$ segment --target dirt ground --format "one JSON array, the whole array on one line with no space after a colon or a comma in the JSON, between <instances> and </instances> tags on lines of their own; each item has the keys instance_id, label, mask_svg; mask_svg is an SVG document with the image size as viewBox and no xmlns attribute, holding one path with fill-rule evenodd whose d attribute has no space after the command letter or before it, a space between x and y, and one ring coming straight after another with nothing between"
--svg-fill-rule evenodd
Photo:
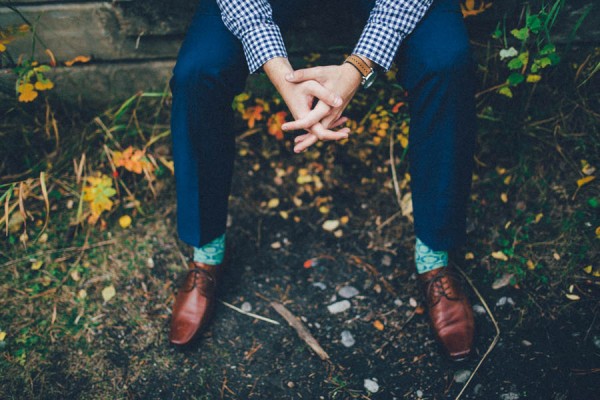
<instances>
[{"instance_id":1,"label":"dirt ground","mask_svg":"<svg viewBox=\"0 0 600 400\"><path fill-rule=\"evenodd\" d=\"M219 300L277 321L277 325L247 316L219 303L212 325L197 341L183 349L168 345L167 335L174 290L184 274L184 258L190 255L188 246L176 239L174 187L171 178L147 216L137 218L129 229L116 232L93 230L87 240L100 246L63 257L68 263L78 258L85 267L80 283L61 288L63 296L44 293L21 301L19 312L1 316L1 327L14 336L17 328L38 334L20 361L13 353L17 343L4 342L0 391L2 399L30 398L59 399L222 399L432 399L455 398L497 334L478 296L468 288L476 312L477 340L475 356L461 363L450 362L440 352L430 330L414 272L412 249L414 240L411 221L399 214L387 169L348 162L323 167L301 163L297 157L285 152L266 159L254 153L238 158L231 200L228 239L235 251L219 292ZM500 339L463 394L464 399L590 399L599 398L600 335L597 286L584 276L578 284L583 299L570 302L554 284L528 286L525 282L492 290L495 260L489 256L490 244L510 213L498 198L487 204L482 201L493 182L494 169L479 171L483 179L475 184L466 250L474 254L473 260L456 259L472 279L499 324ZM331 358L322 362L270 305L271 300L281 303L302 321ZM297 186L292 171L304 167L322 178L324 189L301 205L294 204ZM338 292L344 286L353 286L359 293L350 299L350 309L331 315L327 306L343 299ZM321 228L324 220L342 220L337 236ZM110 283L116 288L116 297L104 302L100 291ZM9 307L13 292L6 284L2 286L4 307ZM349 331L355 341L349 348L342 343L342 331ZM365 379L378 385L376 393L366 390ZM328 209L319 211L318 198L327 199ZM83 289L88 295L83 301L76 292ZM269 206L269 199L279 199L277 207ZM37 324L35 316L47 321L44 326ZM288 171L279 178L276 170Z\"/></svg>"}]
</instances>

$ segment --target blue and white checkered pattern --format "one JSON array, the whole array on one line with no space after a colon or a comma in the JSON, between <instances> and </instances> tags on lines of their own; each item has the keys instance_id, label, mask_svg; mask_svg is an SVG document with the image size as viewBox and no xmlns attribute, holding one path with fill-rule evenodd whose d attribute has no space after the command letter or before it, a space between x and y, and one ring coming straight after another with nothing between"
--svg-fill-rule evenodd
<instances>
[{"instance_id":1,"label":"blue and white checkered pattern","mask_svg":"<svg viewBox=\"0 0 600 400\"><path fill-rule=\"evenodd\" d=\"M371 12L367 23L353 52L366 57L385 69L389 70L401 42L410 34L429 8L433 0L377 0Z\"/></svg>"},{"instance_id":2,"label":"blue and white checkered pattern","mask_svg":"<svg viewBox=\"0 0 600 400\"><path fill-rule=\"evenodd\" d=\"M366 57L382 67L386 70L390 69L397 50L403 39L411 32L427 11L433 0L377 0L370 14L369 18L360 38L353 52ZM273 20L271 6L267 0L217 0L225 25L242 43L250 72L254 73L266 62L270 59L278 56L287 57L286 49L279 28Z\"/></svg>"}]
</instances>

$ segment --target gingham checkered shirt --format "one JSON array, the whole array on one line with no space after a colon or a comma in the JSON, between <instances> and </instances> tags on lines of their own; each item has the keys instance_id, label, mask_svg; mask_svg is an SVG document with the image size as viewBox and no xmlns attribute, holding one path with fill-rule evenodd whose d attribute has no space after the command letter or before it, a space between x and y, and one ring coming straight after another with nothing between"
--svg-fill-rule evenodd
<instances>
[{"instance_id":1,"label":"gingham checkered shirt","mask_svg":"<svg viewBox=\"0 0 600 400\"><path fill-rule=\"evenodd\" d=\"M433 0L377 0L372 10L358 42L352 52L366 57L386 70L390 69L395 55L400 44L412 31L427 11ZM268 0L217 0L225 25L242 43L250 72L253 73L260 69L265 62L274 57L287 57L286 49L279 29L272 17L272 10Z\"/></svg>"}]
</instances>

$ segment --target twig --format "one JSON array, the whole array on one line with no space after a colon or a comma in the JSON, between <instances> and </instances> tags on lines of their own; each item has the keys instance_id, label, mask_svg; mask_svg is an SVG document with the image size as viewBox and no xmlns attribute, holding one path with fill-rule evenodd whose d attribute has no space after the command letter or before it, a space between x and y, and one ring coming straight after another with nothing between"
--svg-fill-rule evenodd
<instances>
[{"instance_id":1,"label":"twig","mask_svg":"<svg viewBox=\"0 0 600 400\"><path fill-rule=\"evenodd\" d=\"M394 153L394 135L390 134L390 144L389 149L390 167L391 171L393 180L393 184L396 196L396 199L400 208L402 209L402 203L401 199L402 199L399 186L396 170L395 160Z\"/></svg>"},{"instance_id":2,"label":"twig","mask_svg":"<svg viewBox=\"0 0 600 400\"><path fill-rule=\"evenodd\" d=\"M110 240L104 241L89 245L76 246L60 249L41 251L35 253L18 259L9 261L1 265L0 264L0 268L2 268L16 264L20 263L18 262L28 261L32 258L37 256L55 253L62 252L76 251L80 250L83 251L102 246L115 244L117 239L112 239Z\"/></svg>"},{"instance_id":3,"label":"twig","mask_svg":"<svg viewBox=\"0 0 600 400\"><path fill-rule=\"evenodd\" d=\"M393 221L393 220L402 215L402 210L398 211L391 216L389 217L377 227L377 231L380 231L384 227Z\"/></svg>"},{"instance_id":4,"label":"twig","mask_svg":"<svg viewBox=\"0 0 600 400\"><path fill-rule=\"evenodd\" d=\"M323 349L315 338L311 334L301 321L297 318L286 308L282 304L275 302L271 302L271 306L285 319L292 328L294 328L301 339L324 361L329 360L329 356Z\"/></svg>"},{"instance_id":5,"label":"twig","mask_svg":"<svg viewBox=\"0 0 600 400\"><path fill-rule=\"evenodd\" d=\"M478 371L480 367L491 352L497 343L499 339L500 335L500 331L499 326L494 316L486 302L483 297L475 286L472 281L459 266L454 263L454 266L468 283L481 302L483 306L491 320L494 326L496 331L496 335L487 350L482 357L457 396L454 400L459 400L464 393L466 389L469 385L475 375Z\"/></svg>"},{"instance_id":6,"label":"twig","mask_svg":"<svg viewBox=\"0 0 600 400\"><path fill-rule=\"evenodd\" d=\"M273 324L277 325L281 324L277 321L249 312L247 312L235 306L224 301L220 300L221 303L230 308L242 314Z\"/></svg>"}]
</instances>

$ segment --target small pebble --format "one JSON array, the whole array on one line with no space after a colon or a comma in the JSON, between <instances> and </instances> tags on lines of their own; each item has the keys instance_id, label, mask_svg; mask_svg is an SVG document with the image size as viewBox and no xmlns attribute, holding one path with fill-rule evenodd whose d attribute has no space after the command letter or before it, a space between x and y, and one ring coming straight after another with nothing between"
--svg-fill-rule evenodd
<instances>
[{"instance_id":1,"label":"small pebble","mask_svg":"<svg viewBox=\"0 0 600 400\"><path fill-rule=\"evenodd\" d=\"M241 306L242 311L246 312L250 312L252 309L252 307L250 303L248 302L243 302Z\"/></svg>"},{"instance_id":2,"label":"small pebble","mask_svg":"<svg viewBox=\"0 0 600 400\"><path fill-rule=\"evenodd\" d=\"M354 297L359 294L359 290L352 286L345 286L341 288L340 288L338 292L339 296L340 296L347 299Z\"/></svg>"},{"instance_id":3,"label":"small pebble","mask_svg":"<svg viewBox=\"0 0 600 400\"><path fill-rule=\"evenodd\" d=\"M394 302L394 304L398 307L402 306L404 304L402 300L398 299L395 299Z\"/></svg>"},{"instance_id":4,"label":"small pebble","mask_svg":"<svg viewBox=\"0 0 600 400\"><path fill-rule=\"evenodd\" d=\"M150 268L154 268L155 264L153 258L151 257L149 257L146 262L147 267Z\"/></svg>"},{"instance_id":5,"label":"small pebble","mask_svg":"<svg viewBox=\"0 0 600 400\"><path fill-rule=\"evenodd\" d=\"M593 342L596 347L596 348L600 349L600 335L595 335L593 338Z\"/></svg>"},{"instance_id":6,"label":"small pebble","mask_svg":"<svg viewBox=\"0 0 600 400\"><path fill-rule=\"evenodd\" d=\"M478 315L485 315L486 313L486 311L484 307L478 304L477 304L473 306L473 311Z\"/></svg>"},{"instance_id":7,"label":"small pebble","mask_svg":"<svg viewBox=\"0 0 600 400\"><path fill-rule=\"evenodd\" d=\"M473 394L477 396L480 394L483 388L483 385L479 383L480 384L475 385L474 389L473 390Z\"/></svg>"},{"instance_id":8,"label":"small pebble","mask_svg":"<svg viewBox=\"0 0 600 400\"><path fill-rule=\"evenodd\" d=\"M326 285L324 283L320 282L314 282L316 283L312 283L312 286L319 288L320 290L324 290L326 289Z\"/></svg>"},{"instance_id":9,"label":"small pebble","mask_svg":"<svg viewBox=\"0 0 600 400\"><path fill-rule=\"evenodd\" d=\"M422 398L424 394L422 390L418 390L417 389L416 394L418 398Z\"/></svg>"},{"instance_id":10,"label":"small pebble","mask_svg":"<svg viewBox=\"0 0 600 400\"><path fill-rule=\"evenodd\" d=\"M343 300L338 302L331 304L327 306L328 310L331 314L335 314L343 312L351 308L351 303L347 300Z\"/></svg>"},{"instance_id":11,"label":"small pebble","mask_svg":"<svg viewBox=\"0 0 600 400\"><path fill-rule=\"evenodd\" d=\"M505 393L500 395L500 400L519 400L520 397L518 393L512 392L508 392L510 393Z\"/></svg>"},{"instance_id":12,"label":"small pebble","mask_svg":"<svg viewBox=\"0 0 600 400\"><path fill-rule=\"evenodd\" d=\"M381 262L383 266L387 267L391 266L392 262L392 257L386 254L382 257L382 261Z\"/></svg>"},{"instance_id":13,"label":"small pebble","mask_svg":"<svg viewBox=\"0 0 600 400\"><path fill-rule=\"evenodd\" d=\"M410 306L414 308L417 307L417 303L416 299L415 299L411 297L409 300L409 302Z\"/></svg>"},{"instance_id":14,"label":"small pebble","mask_svg":"<svg viewBox=\"0 0 600 400\"><path fill-rule=\"evenodd\" d=\"M471 375L471 371L464 369L465 370L460 370L455 372L454 377L454 381L460 384L465 383Z\"/></svg>"},{"instance_id":15,"label":"small pebble","mask_svg":"<svg viewBox=\"0 0 600 400\"><path fill-rule=\"evenodd\" d=\"M345 330L341 332L341 341L344 346L349 348L353 346L356 342L353 336L350 331L346 330Z\"/></svg>"},{"instance_id":16,"label":"small pebble","mask_svg":"<svg viewBox=\"0 0 600 400\"><path fill-rule=\"evenodd\" d=\"M290 389L295 387L295 384L292 382L290 380L287 384L288 388L290 388Z\"/></svg>"},{"instance_id":17,"label":"small pebble","mask_svg":"<svg viewBox=\"0 0 600 400\"><path fill-rule=\"evenodd\" d=\"M379 386L377 382L373 380L369 379L365 379L364 381L364 385L365 389L372 393L376 393L379 389Z\"/></svg>"},{"instance_id":18,"label":"small pebble","mask_svg":"<svg viewBox=\"0 0 600 400\"><path fill-rule=\"evenodd\" d=\"M522 340L522 342L521 342L524 346L528 347L532 345L532 343L530 341L526 340Z\"/></svg>"}]
</instances>

